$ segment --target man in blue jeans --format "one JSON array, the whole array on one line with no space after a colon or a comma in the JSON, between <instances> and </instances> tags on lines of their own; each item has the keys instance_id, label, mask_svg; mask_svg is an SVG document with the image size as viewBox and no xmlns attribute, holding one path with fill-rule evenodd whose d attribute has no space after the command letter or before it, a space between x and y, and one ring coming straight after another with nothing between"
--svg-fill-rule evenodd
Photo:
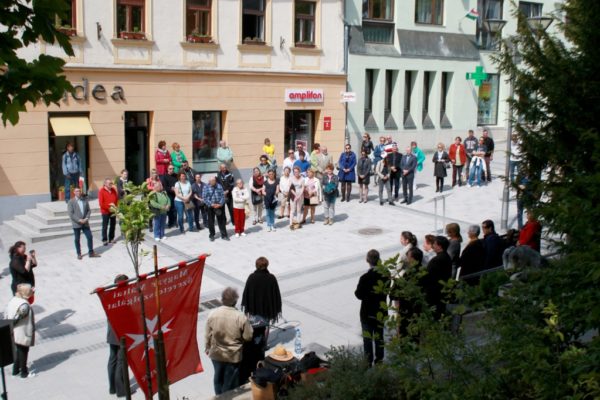
<instances>
[{"instance_id":1,"label":"man in blue jeans","mask_svg":"<svg viewBox=\"0 0 600 400\"><path fill-rule=\"evenodd\" d=\"M79 180L82 170L81 160L79 154L74 151L74 146L70 141L66 146L66 150L62 157L62 170L65 177L65 184L64 188L65 194L65 200L68 204L71 196L70 190L71 184L75 187L79 187Z\"/></svg>"},{"instance_id":2,"label":"man in blue jeans","mask_svg":"<svg viewBox=\"0 0 600 400\"><path fill-rule=\"evenodd\" d=\"M81 189L77 187L74 190L74 197L68 203L67 208L69 217L71 221L74 233L74 241L78 259L81 260L82 256L80 242L80 238L82 231L86 238L89 258L96 258L101 256L96 254L93 249L93 240L89 222L91 212L88 201L82 197Z\"/></svg>"},{"instance_id":3,"label":"man in blue jeans","mask_svg":"<svg viewBox=\"0 0 600 400\"><path fill-rule=\"evenodd\" d=\"M227 287L222 293L221 300L223 305L210 313L206 322L205 337L205 352L211 358L214 368L214 379L213 379L215 394L218 395L236 388L240 385L239 378L239 371L242 355L243 343L251 340L253 336L253 329L247 317L240 311L235 308L239 296L235 288Z\"/></svg>"}]
</instances>

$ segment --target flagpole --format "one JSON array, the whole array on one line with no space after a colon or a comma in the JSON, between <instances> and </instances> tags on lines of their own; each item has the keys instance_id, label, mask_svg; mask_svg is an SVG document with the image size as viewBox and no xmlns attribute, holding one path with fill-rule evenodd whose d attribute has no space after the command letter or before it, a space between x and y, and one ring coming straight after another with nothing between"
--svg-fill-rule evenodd
<instances>
[{"instance_id":1,"label":"flagpole","mask_svg":"<svg viewBox=\"0 0 600 400\"><path fill-rule=\"evenodd\" d=\"M160 400L170 400L169 385L166 367L166 361L162 327L160 312L161 312L160 299L160 283L158 265L158 260L157 245L153 246L154 269L154 273L156 277L155 294L157 315L157 326L159 327L157 331L157 337L155 341L155 350L157 373L158 394Z\"/></svg>"},{"instance_id":2,"label":"flagpole","mask_svg":"<svg viewBox=\"0 0 600 400\"><path fill-rule=\"evenodd\" d=\"M140 300L141 312L142 319L143 323L143 332L145 352L146 366L146 377L148 388L148 395L150 399L153 397L152 383L151 372L151 368L149 354L148 327L147 329L145 308L144 297L142 289L140 284L139 275L137 267L135 270L138 280L136 285Z\"/></svg>"},{"instance_id":3,"label":"flagpole","mask_svg":"<svg viewBox=\"0 0 600 400\"><path fill-rule=\"evenodd\" d=\"M112 289L118 286L122 285L126 285L137 280L141 279L145 279L155 275L155 271L149 273L141 275L142 276L137 275L133 278L127 280L121 281L116 284L111 284L94 289L90 294L91 295L107 290ZM163 273L173 269L178 268L189 265L199 260L199 258L212 256L210 253L206 253L195 258L179 263L166 267L160 268L160 273Z\"/></svg>"}]
</instances>

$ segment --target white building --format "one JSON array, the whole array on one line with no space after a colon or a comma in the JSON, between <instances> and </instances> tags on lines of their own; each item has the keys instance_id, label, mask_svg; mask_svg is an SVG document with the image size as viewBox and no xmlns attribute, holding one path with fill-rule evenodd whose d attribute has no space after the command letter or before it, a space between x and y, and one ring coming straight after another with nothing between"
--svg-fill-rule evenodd
<instances>
[{"instance_id":1,"label":"white building","mask_svg":"<svg viewBox=\"0 0 600 400\"><path fill-rule=\"evenodd\" d=\"M516 24L510 0L353 0L346 3L346 22L349 26L348 90L357 93L358 101L348 105L348 126L351 144L359 145L363 132L369 132L372 136L391 135L402 147L415 139L421 148L430 149L439 141L449 145L457 135L464 138L470 128L476 131L487 125L500 139L504 138L507 124L507 104L505 100L509 94L509 86L490 58L496 52L499 36L488 32L484 21L490 19L504 19L507 23L501 33L502 37L515 34ZM547 0L534 2L518 1L518 6L529 18L554 12L555 2ZM478 85L466 75L476 73L478 66L488 76ZM473 8L480 16L473 19L466 17Z\"/></svg>"},{"instance_id":2,"label":"white building","mask_svg":"<svg viewBox=\"0 0 600 400\"><path fill-rule=\"evenodd\" d=\"M277 158L282 160L287 149L300 142L310 147L316 142L324 143L336 152L344 146L345 107L339 102L339 93L345 89L343 8L341 1L313 0L112 0L68 0L72 6L69 18L56 23L70 36L75 55L69 59L64 71L77 90L66 97L59 107L30 106L17 126L0 127L0 165L5 181L0 190L0 221L39 202L60 198L64 181L60 161L67 142L74 142L83 160L84 177L92 193L101 185L104 178L115 176L127 167L134 182L142 182L154 166L154 153L159 141L178 142L196 170L203 171L217 170L216 151L219 140L227 140L234 153L234 170L243 176L258 163L265 137L275 145ZM23 50L23 55L33 58L41 54L66 56L57 45L41 43Z\"/></svg>"}]
</instances>

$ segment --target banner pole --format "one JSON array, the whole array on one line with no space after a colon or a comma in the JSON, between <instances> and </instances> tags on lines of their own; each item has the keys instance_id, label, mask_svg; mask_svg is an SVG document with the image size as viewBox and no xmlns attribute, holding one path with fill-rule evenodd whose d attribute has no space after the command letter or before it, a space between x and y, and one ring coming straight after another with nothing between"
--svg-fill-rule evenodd
<instances>
[{"instance_id":1,"label":"banner pole","mask_svg":"<svg viewBox=\"0 0 600 400\"><path fill-rule=\"evenodd\" d=\"M126 348L125 337L120 337L120 350L119 348L120 356L123 360L122 367L122 377L124 385L125 393L126 400L131 400L131 391L129 375L128 367L127 354Z\"/></svg>"},{"instance_id":2,"label":"banner pole","mask_svg":"<svg viewBox=\"0 0 600 400\"><path fill-rule=\"evenodd\" d=\"M170 399L168 378L166 368L166 361L161 319L160 311L161 313L160 298L160 283L158 267L158 262L157 245L153 245L154 273L156 277L155 293L157 316L157 324L158 328L157 333L157 337L155 340L155 351L157 371L158 394L160 400L168 400Z\"/></svg>"},{"instance_id":3,"label":"banner pole","mask_svg":"<svg viewBox=\"0 0 600 400\"><path fill-rule=\"evenodd\" d=\"M144 297L140 284L139 275L138 269L136 267L136 276L138 280L136 284L140 300L141 313L144 333L143 332L145 352L146 366L146 377L148 388L148 393L150 400L153 396L152 383L151 368L149 354L149 349L148 330L147 326L146 317Z\"/></svg>"},{"instance_id":4,"label":"banner pole","mask_svg":"<svg viewBox=\"0 0 600 400\"><path fill-rule=\"evenodd\" d=\"M128 279L129 280L119 282L119 284L111 284L98 288L94 289L90 294L91 295L96 294L103 290L108 290L116 287L120 284L128 284L136 280L139 280L139 276L136 272L136 277ZM172 269L182 267L179 263L164 268L164 273ZM183 262L187 265L196 262L199 258L193 258L193 259ZM207 257L211 256L210 252L199 256L200 257ZM147 274L146 278L153 276L156 272L152 272Z\"/></svg>"}]
</instances>

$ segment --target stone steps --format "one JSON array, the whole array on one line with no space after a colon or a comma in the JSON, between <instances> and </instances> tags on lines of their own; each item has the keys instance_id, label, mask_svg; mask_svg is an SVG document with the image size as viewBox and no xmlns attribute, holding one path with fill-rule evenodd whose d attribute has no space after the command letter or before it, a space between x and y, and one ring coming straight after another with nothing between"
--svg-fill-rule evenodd
<instances>
[{"instance_id":1,"label":"stone steps","mask_svg":"<svg viewBox=\"0 0 600 400\"><path fill-rule=\"evenodd\" d=\"M15 216L14 220L5 221L4 225L12 230L21 238L32 243L59 238L72 236L73 232L71 223L67 213L67 206L65 202L52 202L48 203L38 203L35 209L28 209L25 214ZM92 231L99 231L101 228L101 219L98 202L97 200L91 200L90 205L92 213L90 219L90 226Z\"/></svg>"}]
</instances>

